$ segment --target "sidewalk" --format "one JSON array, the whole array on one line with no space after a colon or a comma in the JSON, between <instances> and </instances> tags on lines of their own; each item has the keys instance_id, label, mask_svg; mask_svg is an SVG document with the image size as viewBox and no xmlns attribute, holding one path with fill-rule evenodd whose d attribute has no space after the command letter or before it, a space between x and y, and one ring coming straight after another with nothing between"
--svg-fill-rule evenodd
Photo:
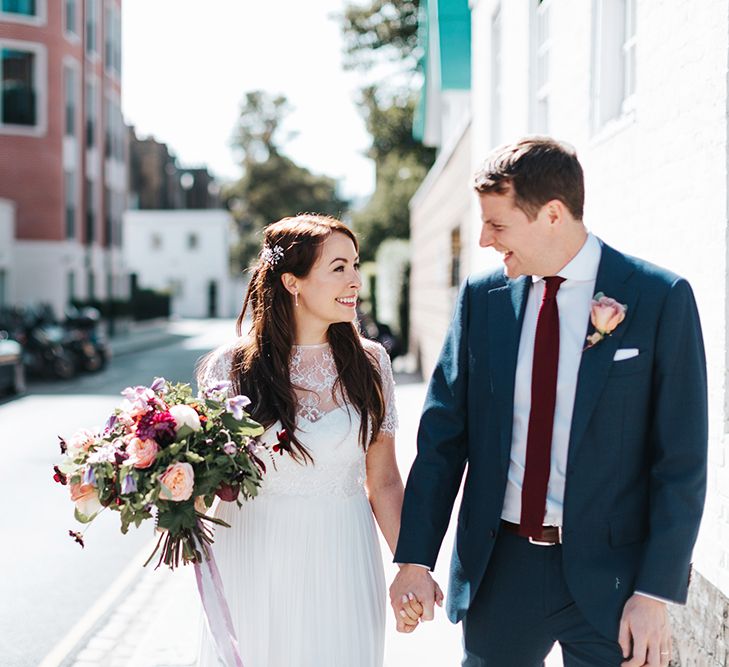
<instances>
[{"instance_id":1,"label":"sidewalk","mask_svg":"<svg viewBox=\"0 0 729 667\"><path fill-rule=\"evenodd\" d=\"M119 595L78 643L60 659L44 661L40 667L189 667L195 666L201 619L193 569L186 567L173 573L167 570L141 570L130 586ZM437 608L435 620L420 627L414 635L402 635L394 631L394 620L388 618L386 641L385 667L399 667L415 664L431 667L454 667L460 664L461 650L460 626L454 626L446 618L443 610ZM396 391L400 422L398 434L398 463L404 479L415 455L415 439L425 388L422 382L407 383L404 377ZM455 511L433 575L445 591L449 558L453 540L456 516ZM391 581L396 572L386 545L381 539L387 581ZM545 667L562 667L560 651L554 651Z\"/></svg>"}]
</instances>

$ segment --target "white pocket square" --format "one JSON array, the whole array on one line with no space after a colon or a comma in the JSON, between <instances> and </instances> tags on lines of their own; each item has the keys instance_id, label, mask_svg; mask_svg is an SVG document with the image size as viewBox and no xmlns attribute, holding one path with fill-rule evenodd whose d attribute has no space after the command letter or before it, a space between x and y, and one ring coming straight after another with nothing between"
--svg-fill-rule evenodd
<instances>
[{"instance_id":1,"label":"white pocket square","mask_svg":"<svg viewBox=\"0 0 729 667\"><path fill-rule=\"evenodd\" d=\"M639 355L639 349L635 348L625 348L616 350L613 361L621 361L629 359L635 357Z\"/></svg>"}]
</instances>

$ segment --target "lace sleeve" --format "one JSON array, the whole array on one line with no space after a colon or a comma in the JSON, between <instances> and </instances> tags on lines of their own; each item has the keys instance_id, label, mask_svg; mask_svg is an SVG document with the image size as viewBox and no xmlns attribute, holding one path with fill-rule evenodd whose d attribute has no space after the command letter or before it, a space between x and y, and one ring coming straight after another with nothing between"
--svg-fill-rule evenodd
<instances>
[{"instance_id":1,"label":"lace sleeve","mask_svg":"<svg viewBox=\"0 0 729 667\"><path fill-rule=\"evenodd\" d=\"M380 368L384 398L385 398L385 417L380 431L389 435L395 435L398 425L398 418L395 397L395 386L390 359L384 347L378 344L377 346L377 352Z\"/></svg>"},{"instance_id":2,"label":"lace sleeve","mask_svg":"<svg viewBox=\"0 0 729 667\"><path fill-rule=\"evenodd\" d=\"M198 389L212 386L218 382L230 379L232 356L232 350L231 346L223 346L214 350L201 358L197 364L196 373L196 378Z\"/></svg>"}]
</instances>

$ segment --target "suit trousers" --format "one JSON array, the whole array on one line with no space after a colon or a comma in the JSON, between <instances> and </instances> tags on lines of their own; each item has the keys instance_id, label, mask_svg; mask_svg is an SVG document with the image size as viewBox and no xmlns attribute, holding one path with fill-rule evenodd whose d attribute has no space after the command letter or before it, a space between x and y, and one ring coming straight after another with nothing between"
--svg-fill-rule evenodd
<instances>
[{"instance_id":1,"label":"suit trousers","mask_svg":"<svg viewBox=\"0 0 729 667\"><path fill-rule=\"evenodd\" d=\"M623 659L619 644L602 636L589 624L571 597L562 570L562 546L541 546L532 544L525 538L502 531L498 538L484 578L463 620L464 667L541 667L556 641L561 645L565 667L619 667Z\"/></svg>"}]
</instances>

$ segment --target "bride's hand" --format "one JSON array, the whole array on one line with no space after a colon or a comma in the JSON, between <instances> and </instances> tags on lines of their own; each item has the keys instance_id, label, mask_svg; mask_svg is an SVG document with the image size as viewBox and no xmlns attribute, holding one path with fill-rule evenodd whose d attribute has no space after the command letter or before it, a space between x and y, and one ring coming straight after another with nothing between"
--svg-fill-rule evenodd
<instances>
[{"instance_id":1,"label":"bride's hand","mask_svg":"<svg viewBox=\"0 0 729 667\"><path fill-rule=\"evenodd\" d=\"M424 609L422 605L411 592L407 596L403 596L402 601L403 602L402 607L399 613L403 620L403 630L406 634L412 632L417 626L423 613Z\"/></svg>"}]
</instances>

